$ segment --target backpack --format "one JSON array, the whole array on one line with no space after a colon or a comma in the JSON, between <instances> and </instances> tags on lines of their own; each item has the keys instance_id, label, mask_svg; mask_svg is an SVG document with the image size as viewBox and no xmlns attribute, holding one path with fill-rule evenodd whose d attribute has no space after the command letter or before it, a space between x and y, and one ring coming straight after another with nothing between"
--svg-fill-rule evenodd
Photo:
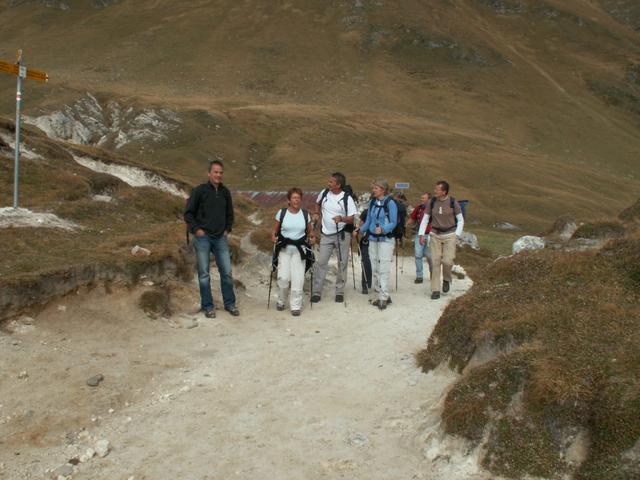
<instances>
[{"instance_id":1,"label":"backpack","mask_svg":"<svg viewBox=\"0 0 640 480\"><path fill-rule=\"evenodd\" d=\"M458 224L458 221L455 212L455 198L453 197L449 197L450 199L450 206L453 213L455 224L456 228ZM436 197L431 197L430 202L430 211L432 212L429 218L429 221L428 225L431 225L431 223L433 216L433 209L436 201Z\"/></svg>"},{"instance_id":2,"label":"backpack","mask_svg":"<svg viewBox=\"0 0 640 480\"><path fill-rule=\"evenodd\" d=\"M389 214L388 205L389 202L392 201L396 204L397 212L397 222L393 230L388 234L387 233L387 237L391 238L400 239L404 237L406 228L405 223L407 212L406 207L403 203L396 200L390 196L387 196L383 204L385 215L388 219ZM372 211L371 210L375 203L375 199L370 201L368 211Z\"/></svg>"},{"instance_id":3,"label":"backpack","mask_svg":"<svg viewBox=\"0 0 640 480\"><path fill-rule=\"evenodd\" d=\"M353 192L351 186L347 185L342 188L344 193L343 197L345 216L347 216L348 208L348 198L353 196ZM349 224L345 223L343 231L347 233L351 233L355 230L355 226L353 223ZM324 189L319 203L321 206L329 193L329 189Z\"/></svg>"}]
</instances>

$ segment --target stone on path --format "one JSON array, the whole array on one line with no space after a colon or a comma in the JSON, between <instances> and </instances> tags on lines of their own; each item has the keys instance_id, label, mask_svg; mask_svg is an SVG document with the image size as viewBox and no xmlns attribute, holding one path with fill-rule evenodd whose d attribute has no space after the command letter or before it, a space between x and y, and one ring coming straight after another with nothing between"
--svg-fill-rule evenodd
<instances>
[{"instance_id":1,"label":"stone on path","mask_svg":"<svg viewBox=\"0 0 640 480\"><path fill-rule=\"evenodd\" d=\"M89 378L86 382L88 386L92 387L96 387L104 380L104 376L102 374L98 374Z\"/></svg>"}]
</instances>

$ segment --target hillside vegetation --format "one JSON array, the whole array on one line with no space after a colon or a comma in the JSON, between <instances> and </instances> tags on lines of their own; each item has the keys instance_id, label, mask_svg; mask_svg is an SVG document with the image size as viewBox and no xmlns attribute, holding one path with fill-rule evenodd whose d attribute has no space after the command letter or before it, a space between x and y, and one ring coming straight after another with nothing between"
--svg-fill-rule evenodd
<instances>
[{"instance_id":1,"label":"hillside vegetation","mask_svg":"<svg viewBox=\"0 0 640 480\"><path fill-rule=\"evenodd\" d=\"M497 221L507 221L534 232L566 212L583 219L599 211L604 200L616 212L631 202L640 187L638 156L640 149L640 60L637 5L630 1L483 0L359 1L180 2L175 0L99 2L72 0L53 2L4 2L1 6L0 58L11 60L17 47L23 48L28 65L47 71L52 79L46 87L28 82L23 111L31 117L57 112L90 94L134 108L156 107L174 112L181 124L162 140L137 139L117 151L137 162L175 172L193 183L202 180L207 159L220 157L228 162L228 181L233 187L264 190L285 189L295 183L308 190L317 190L331 170L343 169L358 192L367 188L372 176L385 175L392 181L411 181L414 196L443 176L450 181L458 198L470 198L473 217L487 227ZM12 116L14 78L0 76L0 116Z\"/></svg>"},{"instance_id":2,"label":"hillside vegetation","mask_svg":"<svg viewBox=\"0 0 640 480\"><path fill-rule=\"evenodd\" d=\"M483 445L483 466L494 473L520 479L525 474L547 478L562 478L567 473L578 479L631 479L640 476L640 274L640 217L637 203L622 214L616 229L595 224L576 232L575 238L585 238L587 232L597 232L589 238L599 238L612 232L614 238L601 249L581 252L547 251L521 254L494 262L478 277L469 293L448 306L429 339L427 348L418 355L419 363L426 372L445 362L464 374L446 397L443 417L445 432L465 438L473 445Z\"/></svg>"}]
</instances>

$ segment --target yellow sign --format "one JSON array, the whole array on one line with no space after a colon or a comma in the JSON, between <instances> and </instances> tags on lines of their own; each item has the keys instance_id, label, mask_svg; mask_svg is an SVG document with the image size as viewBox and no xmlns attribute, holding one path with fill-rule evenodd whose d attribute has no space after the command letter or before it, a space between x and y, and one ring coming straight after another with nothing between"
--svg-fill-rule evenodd
<instances>
[{"instance_id":1,"label":"yellow sign","mask_svg":"<svg viewBox=\"0 0 640 480\"><path fill-rule=\"evenodd\" d=\"M26 70L26 78L44 82L48 82L48 74L44 72L28 68ZM0 61L0 72L4 72L16 75L20 75L20 66L16 64Z\"/></svg>"}]
</instances>

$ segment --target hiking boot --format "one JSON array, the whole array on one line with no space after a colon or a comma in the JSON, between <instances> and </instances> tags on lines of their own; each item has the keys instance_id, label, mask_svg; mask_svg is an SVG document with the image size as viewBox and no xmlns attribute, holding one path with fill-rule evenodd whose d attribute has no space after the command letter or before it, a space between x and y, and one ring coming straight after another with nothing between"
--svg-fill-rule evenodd
<instances>
[{"instance_id":1,"label":"hiking boot","mask_svg":"<svg viewBox=\"0 0 640 480\"><path fill-rule=\"evenodd\" d=\"M432 300L435 300L440 298L440 292L438 291L434 291L436 292L432 292L431 297Z\"/></svg>"},{"instance_id":2,"label":"hiking boot","mask_svg":"<svg viewBox=\"0 0 640 480\"><path fill-rule=\"evenodd\" d=\"M300 317L301 311L299 310L292 310L291 312L292 316L298 317L299 315Z\"/></svg>"},{"instance_id":3,"label":"hiking boot","mask_svg":"<svg viewBox=\"0 0 640 480\"><path fill-rule=\"evenodd\" d=\"M415 284L422 284L423 282L423 278L421 277L417 277L414 281Z\"/></svg>"},{"instance_id":4,"label":"hiking boot","mask_svg":"<svg viewBox=\"0 0 640 480\"><path fill-rule=\"evenodd\" d=\"M216 313L214 308L210 308L205 311L204 314L206 318L216 318Z\"/></svg>"},{"instance_id":5,"label":"hiking boot","mask_svg":"<svg viewBox=\"0 0 640 480\"><path fill-rule=\"evenodd\" d=\"M378 306L377 304L379 310L383 310L387 308L388 301L384 300L382 300L378 302Z\"/></svg>"},{"instance_id":6,"label":"hiking boot","mask_svg":"<svg viewBox=\"0 0 640 480\"><path fill-rule=\"evenodd\" d=\"M344 295L342 294L336 294L335 298L335 302L338 303L342 303L344 300Z\"/></svg>"},{"instance_id":7,"label":"hiking boot","mask_svg":"<svg viewBox=\"0 0 640 480\"><path fill-rule=\"evenodd\" d=\"M238 316L241 314L236 306L231 306L229 307L225 307L225 310L233 316Z\"/></svg>"},{"instance_id":8,"label":"hiking boot","mask_svg":"<svg viewBox=\"0 0 640 480\"><path fill-rule=\"evenodd\" d=\"M322 297L318 294L313 294L310 299L311 303L316 303L320 302L321 298Z\"/></svg>"},{"instance_id":9,"label":"hiking boot","mask_svg":"<svg viewBox=\"0 0 640 480\"><path fill-rule=\"evenodd\" d=\"M376 299L371 302L372 305L380 308L380 303L382 302L378 299ZM392 304L392 302L391 297L388 297L387 300L383 300L384 304L385 302L385 307L383 308L386 308L386 306Z\"/></svg>"},{"instance_id":10,"label":"hiking boot","mask_svg":"<svg viewBox=\"0 0 640 480\"><path fill-rule=\"evenodd\" d=\"M277 304L276 306L276 310L279 311L284 311L285 307L283 304Z\"/></svg>"},{"instance_id":11,"label":"hiking boot","mask_svg":"<svg viewBox=\"0 0 640 480\"><path fill-rule=\"evenodd\" d=\"M362 292L360 293L367 295L369 292L367 287L362 287Z\"/></svg>"},{"instance_id":12,"label":"hiking boot","mask_svg":"<svg viewBox=\"0 0 640 480\"><path fill-rule=\"evenodd\" d=\"M445 293L449 292L450 288L450 282L445 280L444 279L443 284L442 291Z\"/></svg>"}]
</instances>

